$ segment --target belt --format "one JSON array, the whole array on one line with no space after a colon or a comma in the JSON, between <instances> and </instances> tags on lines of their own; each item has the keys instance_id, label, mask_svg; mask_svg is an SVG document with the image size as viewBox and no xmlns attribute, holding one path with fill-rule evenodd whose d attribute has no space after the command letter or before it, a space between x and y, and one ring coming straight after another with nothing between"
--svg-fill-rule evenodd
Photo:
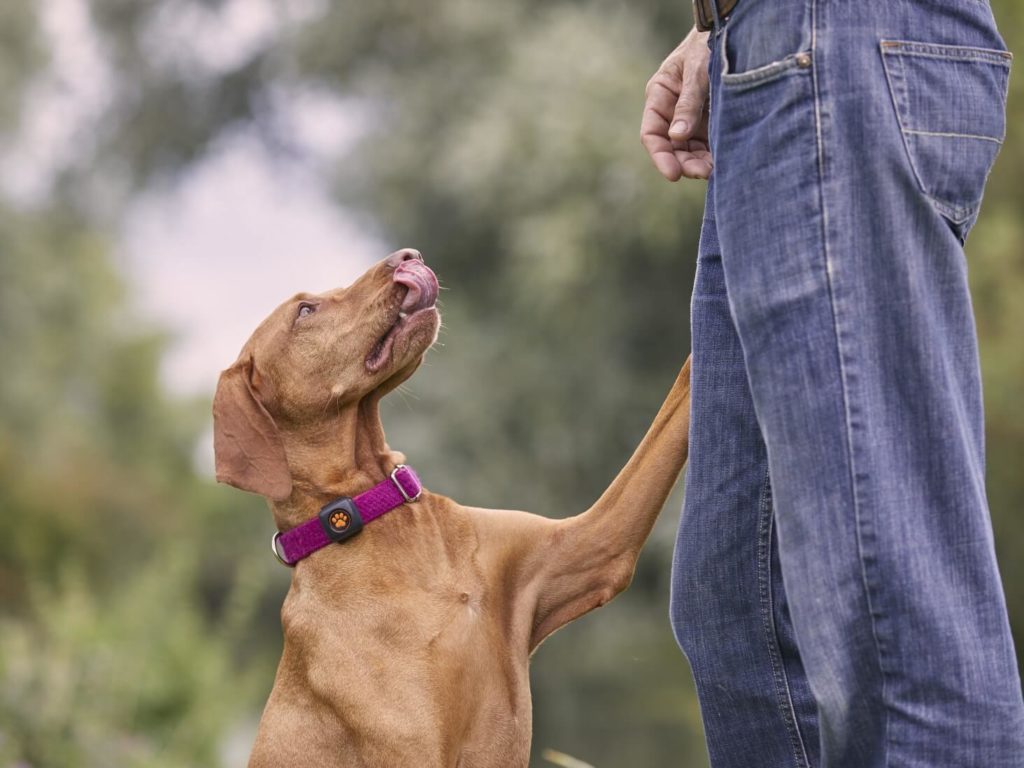
<instances>
[{"instance_id":1,"label":"belt","mask_svg":"<svg viewBox=\"0 0 1024 768\"><path fill-rule=\"evenodd\" d=\"M709 31L714 28L715 20L714 10L717 6L719 20L724 21L736 6L739 0L693 0L695 26L701 31Z\"/></svg>"}]
</instances>

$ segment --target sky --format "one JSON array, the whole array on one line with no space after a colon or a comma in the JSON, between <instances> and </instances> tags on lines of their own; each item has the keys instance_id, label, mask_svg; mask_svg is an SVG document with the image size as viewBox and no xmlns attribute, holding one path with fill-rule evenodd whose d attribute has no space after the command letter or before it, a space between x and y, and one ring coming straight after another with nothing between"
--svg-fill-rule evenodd
<instances>
[{"instance_id":1,"label":"sky","mask_svg":"<svg viewBox=\"0 0 1024 768\"><path fill-rule=\"evenodd\" d=\"M290 168L268 154L244 132L230 138L173 187L150 192L137 199L126 213L118 242L117 261L128 279L135 312L146 322L168 329L173 340L162 369L163 380L174 393L185 394L212 393L219 371L231 364L251 331L276 306L298 290L321 291L349 283L369 265L392 250L369 235L332 202L313 166L326 167L359 136L360 126L344 106L319 93L296 94L288 108L294 140L314 162ZM49 175L76 148L76 132L102 111L106 103L109 79L81 0L44 0L43 19L53 58L50 70L40 76L30 97L20 137L0 161L0 183L5 193L27 204L47 196ZM183 50L207 67L230 67L262 40L276 20L269 0L230 0L217 14L216 23L199 15L160 28L160 39L153 42L154 55L180 55ZM314 14L323 4L317 0L298 0L287 5L291 14Z\"/></svg>"},{"instance_id":2,"label":"sky","mask_svg":"<svg viewBox=\"0 0 1024 768\"><path fill-rule=\"evenodd\" d=\"M219 371L232 363L246 339L264 317L286 298L300 291L318 292L350 283L372 262L387 255L390 250L365 234L331 202L314 178L281 169L253 143L240 137L191 173L177 190L151 195L139 201L128 216L121 243L122 258L136 290L137 310L173 331L175 337L161 371L167 385L178 393L212 392Z\"/></svg>"}]
</instances>

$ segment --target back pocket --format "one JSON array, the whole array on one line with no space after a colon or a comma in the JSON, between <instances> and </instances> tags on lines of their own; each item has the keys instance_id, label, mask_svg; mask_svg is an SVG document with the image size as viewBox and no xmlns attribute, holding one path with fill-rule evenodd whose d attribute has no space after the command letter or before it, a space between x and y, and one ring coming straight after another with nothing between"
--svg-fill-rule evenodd
<instances>
[{"instance_id":1,"label":"back pocket","mask_svg":"<svg viewBox=\"0 0 1024 768\"><path fill-rule=\"evenodd\" d=\"M949 221L958 237L963 241L977 217L987 178L1004 138L1006 125L1005 107L1012 54L1001 50L886 40L881 42L882 60L909 160L921 190Z\"/></svg>"}]
</instances>

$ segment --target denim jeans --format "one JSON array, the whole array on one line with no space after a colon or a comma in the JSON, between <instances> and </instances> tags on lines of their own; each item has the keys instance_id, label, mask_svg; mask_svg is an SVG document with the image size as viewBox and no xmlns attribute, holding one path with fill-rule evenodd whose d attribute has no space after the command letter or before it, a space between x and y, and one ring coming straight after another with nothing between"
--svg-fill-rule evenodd
<instances>
[{"instance_id":1,"label":"denim jeans","mask_svg":"<svg viewBox=\"0 0 1024 768\"><path fill-rule=\"evenodd\" d=\"M851 768L1019 768L1024 765L1024 703L996 560L985 492L983 416L978 353L962 245L978 213L985 181L1003 139L1009 58L985 0L740 0L736 11L711 37L711 144L716 166L709 185L692 306L692 427L685 501L673 565L672 624L696 680L712 766L716 768L806 767Z\"/></svg>"}]
</instances>

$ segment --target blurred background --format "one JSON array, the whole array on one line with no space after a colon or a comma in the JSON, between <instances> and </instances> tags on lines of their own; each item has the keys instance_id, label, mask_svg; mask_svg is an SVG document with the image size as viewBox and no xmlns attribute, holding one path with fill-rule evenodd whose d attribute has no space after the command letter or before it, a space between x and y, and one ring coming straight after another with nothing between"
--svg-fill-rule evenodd
<instances>
[{"instance_id":1,"label":"blurred background","mask_svg":"<svg viewBox=\"0 0 1024 768\"><path fill-rule=\"evenodd\" d=\"M445 331L427 363L384 413L390 444L406 452L431 488L472 504L519 507L559 517L579 510L599 494L640 439L689 348L687 318L704 184L668 185L655 173L637 139L644 83L692 22L684 0L507 0L501 2L386 0L3 0L0 20L0 766L243 766L280 652L279 608L291 576L266 551L273 521L261 499L213 483L209 406L217 377L261 318L295 290L321 291L347 282L398 245L419 247L442 279ZM535 766L548 746L602 767L706 766L698 705L666 618L669 567L679 493L662 516L629 594L550 638L534 661ZM968 249L981 341L988 413L989 489L997 542L1018 648L1024 648L1024 198L1024 77L1013 77L1008 138ZM1009 46L1024 51L1024 7L1014 0L992 2Z\"/></svg>"}]
</instances>

